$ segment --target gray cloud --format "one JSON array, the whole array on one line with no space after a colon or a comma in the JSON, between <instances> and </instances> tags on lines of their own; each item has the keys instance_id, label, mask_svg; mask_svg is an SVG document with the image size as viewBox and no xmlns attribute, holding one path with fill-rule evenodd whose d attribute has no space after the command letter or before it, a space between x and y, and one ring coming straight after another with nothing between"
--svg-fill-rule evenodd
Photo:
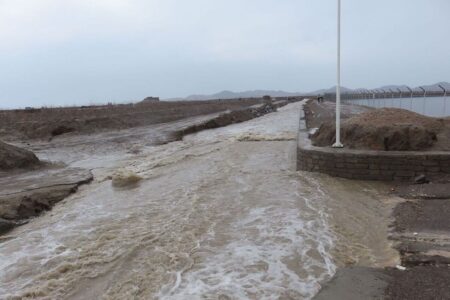
<instances>
[{"instance_id":1,"label":"gray cloud","mask_svg":"<svg viewBox=\"0 0 450 300\"><path fill-rule=\"evenodd\" d=\"M174 0L65 0L1 0L0 5L0 75L0 107L84 104L94 102L137 100L149 95L165 97L183 96L194 93L213 93L220 90L279 89L290 91L309 91L333 85L335 78L336 0L313 1L309 0L217 0L213 1L201 0L180 1ZM343 84L352 87L373 87L390 83L415 85L450 80L450 62L447 58L450 51L448 12L450 8L448 0L423 1L419 0L375 1L343 0Z\"/></svg>"}]
</instances>

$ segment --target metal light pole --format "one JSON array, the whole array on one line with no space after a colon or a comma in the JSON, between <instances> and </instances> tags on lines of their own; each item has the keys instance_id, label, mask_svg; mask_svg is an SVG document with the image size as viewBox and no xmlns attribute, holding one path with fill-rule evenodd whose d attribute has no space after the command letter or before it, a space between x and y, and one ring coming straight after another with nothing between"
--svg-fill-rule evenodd
<instances>
[{"instance_id":1,"label":"metal light pole","mask_svg":"<svg viewBox=\"0 0 450 300\"><path fill-rule=\"evenodd\" d=\"M336 140L333 146L335 148L342 148L343 146L340 140L340 130L341 126L340 122L341 106L341 93L340 89L341 81L340 75L341 75L340 67L341 63L341 0L338 0L337 17L337 75L336 98Z\"/></svg>"}]
</instances>

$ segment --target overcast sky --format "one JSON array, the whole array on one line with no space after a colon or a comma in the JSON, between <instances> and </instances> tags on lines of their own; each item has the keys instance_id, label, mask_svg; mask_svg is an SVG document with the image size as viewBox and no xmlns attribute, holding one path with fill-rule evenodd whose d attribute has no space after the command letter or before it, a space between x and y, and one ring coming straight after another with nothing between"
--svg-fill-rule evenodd
<instances>
[{"instance_id":1,"label":"overcast sky","mask_svg":"<svg viewBox=\"0 0 450 300\"><path fill-rule=\"evenodd\" d=\"M140 100L146 96L175 97L198 93L207 94L225 90L278 89L288 91L309 91L335 85L336 19L336 0L73 0L0 0L0 107L85 104L112 101ZM375 87L388 84L407 84L412 86L450 80L450 0L342 0L343 8L343 85L349 87Z\"/></svg>"}]
</instances>

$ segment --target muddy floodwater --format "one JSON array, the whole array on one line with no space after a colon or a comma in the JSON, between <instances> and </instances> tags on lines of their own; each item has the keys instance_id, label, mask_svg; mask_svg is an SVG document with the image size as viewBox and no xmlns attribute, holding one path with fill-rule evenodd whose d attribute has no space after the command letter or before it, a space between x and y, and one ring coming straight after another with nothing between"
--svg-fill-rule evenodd
<instances>
[{"instance_id":1,"label":"muddy floodwater","mask_svg":"<svg viewBox=\"0 0 450 300\"><path fill-rule=\"evenodd\" d=\"M322 283L331 277L339 266L349 265L380 266L394 264L397 259L386 238L389 211L394 201L386 196L387 187L382 184L349 181L316 174L296 171L296 141L299 128L302 103L294 103L282 108L277 112L246 122L190 135L179 141L157 146L149 144L144 135L134 137L124 132L122 144L111 144L105 139L92 139L85 143L78 137L68 137L53 148L42 146L36 153L42 158L60 160L74 166L93 169L94 181L57 205L49 212L14 230L0 239L0 296L6 299L289 299L311 299L318 291ZM115 173L125 171L143 177L141 181L129 187L114 188L110 179ZM157 130L151 127L139 130Z\"/></svg>"}]
</instances>

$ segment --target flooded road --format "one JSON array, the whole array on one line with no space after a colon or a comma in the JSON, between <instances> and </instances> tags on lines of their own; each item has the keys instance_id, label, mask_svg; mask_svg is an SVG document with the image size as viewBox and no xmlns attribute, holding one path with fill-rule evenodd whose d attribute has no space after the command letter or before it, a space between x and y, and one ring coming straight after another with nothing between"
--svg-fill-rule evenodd
<instances>
[{"instance_id":1,"label":"flooded road","mask_svg":"<svg viewBox=\"0 0 450 300\"><path fill-rule=\"evenodd\" d=\"M49 212L14 230L0 242L0 295L7 299L297 299L310 299L319 289L322 282L332 276L338 266L349 264L366 265L383 265L392 263L396 258L386 241L389 205L387 197L379 192L386 187L380 184L352 182L320 175L295 171L296 159L296 142L302 103L294 103L282 108L277 112L246 122L187 136L181 141L158 146L147 145L143 137L133 140L133 146L140 150L130 154L126 148L107 155L106 148L88 144L76 147L77 156L83 157L82 165L65 149L58 153L58 149L48 150L43 147L39 155L50 158L52 154L73 166L91 167L95 177L94 182L58 204ZM118 189L111 185L111 174L124 171L136 174L143 178L136 187Z\"/></svg>"}]
</instances>

